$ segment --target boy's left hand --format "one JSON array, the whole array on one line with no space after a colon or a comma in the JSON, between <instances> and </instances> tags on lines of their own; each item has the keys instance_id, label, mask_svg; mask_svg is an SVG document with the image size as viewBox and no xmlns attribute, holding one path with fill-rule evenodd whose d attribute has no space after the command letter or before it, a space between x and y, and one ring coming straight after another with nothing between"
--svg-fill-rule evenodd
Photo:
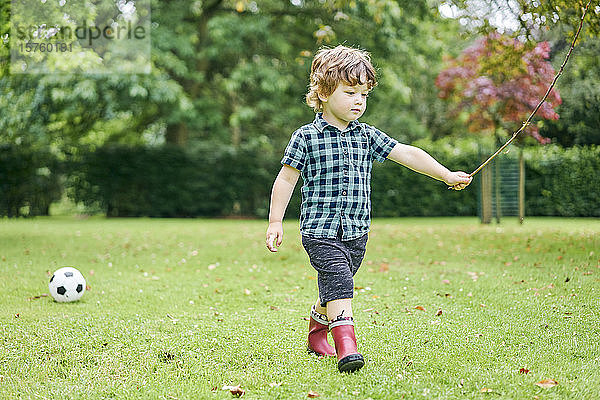
<instances>
[{"instance_id":1,"label":"boy's left hand","mask_svg":"<svg viewBox=\"0 0 600 400\"><path fill-rule=\"evenodd\" d=\"M454 172L450 172L443 181L449 186L450 189L457 190L461 190L467 187L472 181L472 177L468 174L462 171L458 171Z\"/></svg>"}]
</instances>

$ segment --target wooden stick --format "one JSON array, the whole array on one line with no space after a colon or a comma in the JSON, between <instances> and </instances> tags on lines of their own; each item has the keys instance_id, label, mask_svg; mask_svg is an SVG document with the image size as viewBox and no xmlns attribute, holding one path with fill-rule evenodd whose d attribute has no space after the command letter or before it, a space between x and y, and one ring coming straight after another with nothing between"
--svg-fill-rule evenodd
<instances>
[{"instance_id":1,"label":"wooden stick","mask_svg":"<svg viewBox=\"0 0 600 400\"><path fill-rule=\"evenodd\" d=\"M552 82L544 96L523 124L520 129L513 133L510 139L503 145L492 155L474 171L468 176L472 177L484 168L488 164L511 143L515 140L518 135L529 125L533 117L545 101L563 71L574 48L583 25L584 19L590 4L592 0L589 0L583 12L578 29L567 54L558 72L555 76Z\"/></svg>"}]
</instances>

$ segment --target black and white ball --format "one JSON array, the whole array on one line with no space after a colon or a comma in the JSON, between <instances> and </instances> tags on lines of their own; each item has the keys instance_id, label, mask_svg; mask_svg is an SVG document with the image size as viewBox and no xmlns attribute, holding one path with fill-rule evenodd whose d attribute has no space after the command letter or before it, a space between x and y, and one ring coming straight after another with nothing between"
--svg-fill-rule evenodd
<instances>
[{"instance_id":1,"label":"black and white ball","mask_svg":"<svg viewBox=\"0 0 600 400\"><path fill-rule=\"evenodd\" d=\"M75 267L62 267L56 271L50 279L49 286L50 295L58 302L70 302L79 300L84 294L86 287L86 281L82 274Z\"/></svg>"}]
</instances>

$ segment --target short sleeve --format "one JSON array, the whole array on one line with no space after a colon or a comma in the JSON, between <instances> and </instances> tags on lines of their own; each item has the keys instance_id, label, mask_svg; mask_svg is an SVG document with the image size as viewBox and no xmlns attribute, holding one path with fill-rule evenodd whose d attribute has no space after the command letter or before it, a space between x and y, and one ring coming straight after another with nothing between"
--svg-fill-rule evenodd
<instances>
[{"instance_id":1,"label":"short sleeve","mask_svg":"<svg viewBox=\"0 0 600 400\"><path fill-rule=\"evenodd\" d=\"M370 151L373 158L379 162L383 163L391 152L392 150L398 142L398 141L390 137L385 133L376 128L365 124L365 128L368 134L370 142Z\"/></svg>"},{"instance_id":2,"label":"short sleeve","mask_svg":"<svg viewBox=\"0 0 600 400\"><path fill-rule=\"evenodd\" d=\"M281 165L282 164L288 165L300 171L304 170L306 155L306 146L304 138L302 134L302 130L298 129L293 133L291 138L284 152L284 155L281 161Z\"/></svg>"}]
</instances>

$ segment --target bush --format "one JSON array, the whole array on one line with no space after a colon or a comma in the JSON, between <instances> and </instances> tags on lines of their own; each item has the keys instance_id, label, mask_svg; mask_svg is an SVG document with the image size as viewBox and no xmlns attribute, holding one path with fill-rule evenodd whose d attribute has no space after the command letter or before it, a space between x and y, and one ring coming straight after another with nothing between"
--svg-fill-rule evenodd
<instances>
[{"instance_id":1,"label":"bush","mask_svg":"<svg viewBox=\"0 0 600 400\"><path fill-rule=\"evenodd\" d=\"M566 149L554 145L529 149L525 152L526 165L526 215L577 217L600 217L600 147L596 146L584 147L575 147Z\"/></svg>"},{"instance_id":2,"label":"bush","mask_svg":"<svg viewBox=\"0 0 600 400\"><path fill-rule=\"evenodd\" d=\"M280 168L281 151L275 151L263 137L238 148L206 145L192 150L175 146L149 147L109 145L90 151L82 151L77 159L66 163L67 193L71 199L115 217L171 217L222 216L267 217L272 184ZM600 147L577 147L565 150L557 146L527 148L524 154L526 162L526 215L600 217ZM374 163L372 180L372 217L425 216L473 216L478 212L479 174L470 188L459 192L447 190L445 184L388 161L384 164ZM61 196L60 174L62 164L48 151L5 145L0 148L0 214L9 216L30 215L47 215L50 203ZM446 139L434 142L426 140L415 143L451 169L471 171L480 164L481 158L489 155L489 150L481 151L476 143L467 140L451 141ZM286 218L298 218L301 202L299 182L287 210ZM513 150L508 157L516 157L517 152Z\"/></svg>"},{"instance_id":3,"label":"bush","mask_svg":"<svg viewBox=\"0 0 600 400\"><path fill-rule=\"evenodd\" d=\"M78 161L72 163L69 181L69 195L75 201L94 207L98 206L106 211L107 216L122 217L180 217L240 215L251 216L267 216L272 168L266 169L272 158L262 148L265 157L261 156L261 143L254 143L240 149L207 147L190 151L178 146L168 146L152 148L115 145L102 147L92 152L84 153Z\"/></svg>"},{"instance_id":4,"label":"bush","mask_svg":"<svg viewBox=\"0 0 600 400\"><path fill-rule=\"evenodd\" d=\"M467 190L460 191L448 190L444 183L415 172L388 159L383 165L375 161L372 175L372 215L376 217L427 216L471 216L477 214L478 191L476 182ZM442 164L452 170L461 170L465 171L479 164L479 154L477 145L473 142L460 141L455 143L445 140L434 142L427 140L423 140L413 144L426 151Z\"/></svg>"},{"instance_id":5,"label":"bush","mask_svg":"<svg viewBox=\"0 0 600 400\"><path fill-rule=\"evenodd\" d=\"M60 198L62 191L59 178L60 164L56 157L47 150L37 150L11 144L2 144L0 148L0 215L10 217L48 215L49 205Z\"/></svg>"}]
</instances>

